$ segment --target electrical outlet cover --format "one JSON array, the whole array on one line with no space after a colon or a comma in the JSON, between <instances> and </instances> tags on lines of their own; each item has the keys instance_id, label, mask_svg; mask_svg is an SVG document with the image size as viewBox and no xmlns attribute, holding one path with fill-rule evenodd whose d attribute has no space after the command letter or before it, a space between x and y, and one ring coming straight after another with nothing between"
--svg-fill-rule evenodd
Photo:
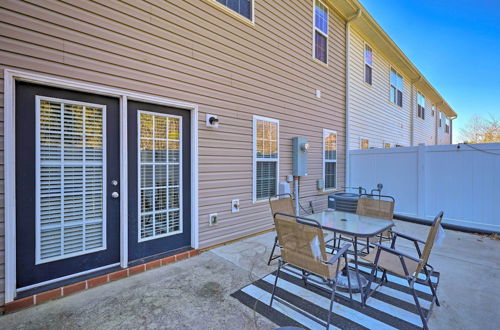
<instances>
[{"instance_id":1,"label":"electrical outlet cover","mask_svg":"<svg viewBox=\"0 0 500 330\"><path fill-rule=\"evenodd\" d=\"M209 215L209 226L211 226L216 225L218 220L218 216L217 213L214 213Z\"/></svg>"},{"instance_id":2,"label":"electrical outlet cover","mask_svg":"<svg viewBox=\"0 0 500 330\"><path fill-rule=\"evenodd\" d=\"M231 207L231 211L232 213L236 213L239 212L240 208L240 204L239 199L234 199L233 201L232 199Z\"/></svg>"}]
</instances>

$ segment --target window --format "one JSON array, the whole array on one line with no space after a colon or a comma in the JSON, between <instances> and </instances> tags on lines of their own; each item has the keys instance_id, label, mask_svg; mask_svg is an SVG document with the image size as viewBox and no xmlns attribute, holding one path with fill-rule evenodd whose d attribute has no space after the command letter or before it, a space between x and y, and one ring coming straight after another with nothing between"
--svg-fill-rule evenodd
<instances>
[{"instance_id":1,"label":"window","mask_svg":"<svg viewBox=\"0 0 500 330\"><path fill-rule=\"evenodd\" d=\"M369 140L365 138L361 138L360 141L360 148L363 149L369 149Z\"/></svg>"},{"instance_id":2,"label":"window","mask_svg":"<svg viewBox=\"0 0 500 330\"><path fill-rule=\"evenodd\" d=\"M314 22L314 58L326 64L328 55L328 25L329 21L328 16L328 9L320 0L314 0L314 14L313 18Z\"/></svg>"},{"instance_id":3,"label":"window","mask_svg":"<svg viewBox=\"0 0 500 330\"><path fill-rule=\"evenodd\" d=\"M442 112L439 112L439 127L442 127L443 116Z\"/></svg>"},{"instance_id":4,"label":"window","mask_svg":"<svg viewBox=\"0 0 500 330\"><path fill-rule=\"evenodd\" d=\"M36 126L36 169L37 173L36 192L36 264L44 263L90 253L106 249L106 205L107 201L106 182L106 106L96 105L73 101L36 96L37 115Z\"/></svg>"},{"instance_id":5,"label":"window","mask_svg":"<svg viewBox=\"0 0 500 330\"><path fill-rule=\"evenodd\" d=\"M384 148L391 148L391 144L389 143L384 143Z\"/></svg>"},{"instance_id":6,"label":"window","mask_svg":"<svg viewBox=\"0 0 500 330\"><path fill-rule=\"evenodd\" d=\"M424 95L419 92L417 94L417 116L420 118L425 120L425 99Z\"/></svg>"},{"instance_id":7,"label":"window","mask_svg":"<svg viewBox=\"0 0 500 330\"><path fill-rule=\"evenodd\" d=\"M435 112L436 108L435 105L432 105L432 107L431 114L433 118L435 116Z\"/></svg>"},{"instance_id":8,"label":"window","mask_svg":"<svg viewBox=\"0 0 500 330\"><path fill-rule=\"evenodd\" d=\"M391 69L390 76L390 101L395 104L401 107L403 106L403 80L402 76L397 73L394 69Z\"/></svg>"},{"instance_id":9,"label":"window","mask_svg":"<svg viewBox=\"0 0 500 330\"><path fill-rule=\"evenodd\" d=\"M372 59L373 53L371 48L367 45L365 45L364 56L365 66L364 77L364 81L369 84L372 85L372 79L373 63Z\"/></svg>"},{"instance_id":10,"label":"window","mask_svg":"<svg viewBox=\"0 0 500 330\"><path fill-rule=\"evenodd\" d=\"M324 152L323 161L323 171L324 183L325 190L332 189L336 188L337 169L336 165L337 161L337 132L329 130L323 130L323 154Z\"/></svg>"},{"instance_id":11,"label":"window","mask_svg":"<svg viewBox=\"0 0 500 330\"><path fill-rule=\"evenodd\" d=\"M451 120L449 118L445 118L445 132L448 133L450 132L450 128Z\"/></svg>"},{"instance_id":12,"label":"window","mask_svg":"<svg viewBox=\"0 0 500 330\"><path fill-rule=\"evenodd\" d=\"M270 197L275 196L277 192L279 165L279 121L272 119L265 118L254 116L253 130L254 148L254 201L262 200L266 200Z\"/></svg>"},{"instance_id":13,"label":"window","mask_svg":"<svg viewBox=\"0 0 500 330\"><path fill-rule=\"evenodd\" d=\"M253 19L253 0L214 0L221 4L252 21Z\"/></svg>"},{"instance_id":14,"label":"window","mask_svg":"<svg viewBox=\"0 0 500 330\"><path fill-rule=\"evenodd\" d=\"M138 242L176 234L182 233L182 176L182 126L181 117L158 113L151 113L144 111L138 111L138 136L140 148L138 157L139 161L138 168L139 193L138 200L139 207L138 224L140 229L138 233Z\"/></svg>"}]
</instances>

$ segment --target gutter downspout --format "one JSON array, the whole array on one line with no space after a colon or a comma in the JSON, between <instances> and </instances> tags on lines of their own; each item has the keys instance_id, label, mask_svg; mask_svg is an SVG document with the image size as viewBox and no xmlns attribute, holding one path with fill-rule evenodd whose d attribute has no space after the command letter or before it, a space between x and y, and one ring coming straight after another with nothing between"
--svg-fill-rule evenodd
<instances>
[{"instance_id":1,"label":"gutter downspout","mask_svg":"<svg viewBox=\"0 0 500 330\"><path fill-rule=\"evenodd\" d=\"M419 82L421 80L422 76L420 76L416 79L410 81L411 85L411 93L410 108L411 106L410 113L410 146L414 146L414 126L415 102L414 98L415 100L414 84Z\"/></svg>"},{"instance_id":2,"label":"gutter downspout","mask_svg":"<svg viewBox=\"0 0 500 330\"><path fill-rule=\"evenodd\" d=\"M345 76L346 74L345 83L345 152L346 156L345 167L345 179L344 186L348 188L351 184L350 179L350 168L349 170L350 162L349 146L350 144L350 115L349 111L350 91L350 24L361 16L362 12L361 8L358 8L357 12L352 16L347 19L346 26L345 36L346 40L345 61L346 65Z\"/></svg>"}]
</instances>

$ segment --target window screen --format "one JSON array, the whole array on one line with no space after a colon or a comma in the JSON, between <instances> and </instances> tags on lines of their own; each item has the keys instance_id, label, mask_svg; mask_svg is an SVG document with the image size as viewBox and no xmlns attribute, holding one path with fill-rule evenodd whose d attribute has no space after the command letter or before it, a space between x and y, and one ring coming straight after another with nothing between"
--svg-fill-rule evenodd
<instances>
[{"instance_id":1,"label":"window screen","mask_svg":"<svg viewBox=\"0 0 500 330\"><path fill-rule=\"evenodd\" d=\"M277 194L278 170L279 155L278 148L278 144L279 140L278 133L279 126L277 121L262 119L254 119L254 132L255 148L254 152L255 160L255 180L254 184L255 198L258 200L266 199Z\"/></svg>"}]
</instances>

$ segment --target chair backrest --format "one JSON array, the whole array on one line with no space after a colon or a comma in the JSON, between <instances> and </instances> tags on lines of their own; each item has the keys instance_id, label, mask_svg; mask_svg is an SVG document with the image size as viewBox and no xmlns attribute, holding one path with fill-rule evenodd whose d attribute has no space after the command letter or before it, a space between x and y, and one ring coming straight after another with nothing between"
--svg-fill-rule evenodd
<instances>
[{"instance_id":1,"label":"chair backrest","mask_svg":"<svg viewBox=\"0 0 500 330\"><path fill-rule=\"evenodd\" d=\"M269 202L271 210L273 217L277 212L293 215L295 215L295 208L293 200L291 195L289 194L284 194L280 195L274 196L269 199ZM286 198L278 198L281 196L289 196Z\"/></svg>"},{"instance_id":2,"label":"chair backrest","mask_svg":"<svg viewBox=\"0 0 500 330\"><path fill-rule=\"evenodd\" d=\"M326 252L323 232L321 226L315 221L288 215L281 213L275 213L274 220L281 251L281 259L285 262L325 278L330 278L331 275L328 266L322 261L326 260Z\"/></svg>"},{"instance_id":3,"label":"chair backrest","mask_svg":"<svg viewBox=\"0 0 500 330\"><path fill-rule=\"evenodd\" d=\"M427 263L433 246L436 238L437 233L441 224L443 216L443 211L441 211L435 218L434 220L431 228L428 235L421 258L422 262L419 265L416 271L417 276L420 272L421 272L423 268Z\"/></svg>"},{"instance_id":4,"label":"chair backrest","mask_svg":"<svg viewBox=\"0 0 500 330\"><path fill-rule=\"evenodd\" d=\"M359 215L368 216L392 220L394 212L394 198L390 196L380 195L374 195L362 194L358 200L356 212Z\"/></svg>"}]
</instances>

